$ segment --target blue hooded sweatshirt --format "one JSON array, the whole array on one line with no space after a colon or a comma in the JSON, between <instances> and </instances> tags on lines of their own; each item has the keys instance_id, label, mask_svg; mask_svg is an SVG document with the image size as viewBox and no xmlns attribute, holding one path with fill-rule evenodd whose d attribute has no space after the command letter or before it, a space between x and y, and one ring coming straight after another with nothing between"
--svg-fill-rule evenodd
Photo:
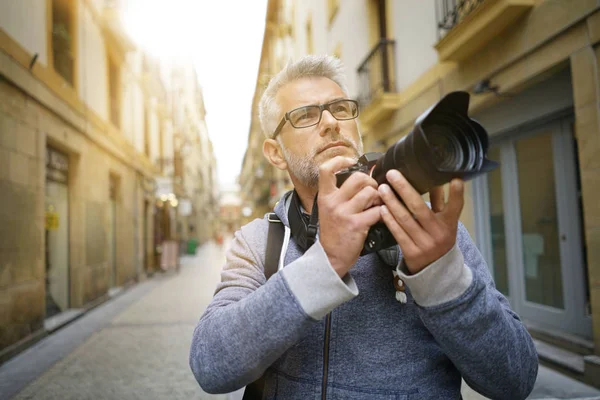
<instances>
[{"instance_id":1,"label":"blue hooded sweatshirt","mask_svg":"<svg viewBox=\"0 0 600 400\"><path fill-rule=\"evenodd\" d=\"M475 390L492 399L525 399L533 389L538 369L537 353L530 335L503 295L497 291L485 262L463 225L459 224L456 245L445 255L418 273L410 276L400 261L396 270L385 264L376 253L361 256L343 279L333 270L319 240L304 253L289 235L289 225L286 210L290 197L288 192L274 210L287 228L280 270L266 282L264 268L268 220L256 219L240 229L233 238L214 298L202 316L194 332L190 355L190 366L201 387L208 393L227 393L241 388L265 374L265 399L436 399L460 399L461 377Z\"/></svg>"}]
</instances>

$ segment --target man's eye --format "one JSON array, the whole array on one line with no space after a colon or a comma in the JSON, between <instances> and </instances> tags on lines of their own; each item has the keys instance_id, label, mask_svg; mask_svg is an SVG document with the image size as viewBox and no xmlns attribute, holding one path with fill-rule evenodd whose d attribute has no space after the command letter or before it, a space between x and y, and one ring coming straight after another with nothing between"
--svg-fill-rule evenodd
<instances>
[{"instance_id":1,"label":"man's eye","mask_svg":"<svg viewBox=\"0 0 600 400\"><path fill-rule=\"evenodd\" d=\"M349 114L350 112L349 108L346 106L342 105L338 105L334 107L333 112L339 114Z\"/></svg>"}]
</instances>

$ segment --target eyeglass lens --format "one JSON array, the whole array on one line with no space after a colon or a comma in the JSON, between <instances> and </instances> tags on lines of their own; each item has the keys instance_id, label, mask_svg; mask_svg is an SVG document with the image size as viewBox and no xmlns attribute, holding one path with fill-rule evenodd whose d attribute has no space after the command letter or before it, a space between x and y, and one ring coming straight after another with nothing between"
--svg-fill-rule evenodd
<instances>
[{"instance_id":1,"label":"eyeglass lens","mask_svg":"<svg viewBox=\"0 0 600 400\"><path fill-rule=\"evenodd\" d=\"M320 121L321 115L321 110L319 106L315 105L302 107L292 111L289 115L290 121L294 127L299 128L315 125ZM332 115L339 120L344 120L356 118L358 109L354 102L347 100L338 100L328 104L327 107Z\"/></svg>"}]
</instances>

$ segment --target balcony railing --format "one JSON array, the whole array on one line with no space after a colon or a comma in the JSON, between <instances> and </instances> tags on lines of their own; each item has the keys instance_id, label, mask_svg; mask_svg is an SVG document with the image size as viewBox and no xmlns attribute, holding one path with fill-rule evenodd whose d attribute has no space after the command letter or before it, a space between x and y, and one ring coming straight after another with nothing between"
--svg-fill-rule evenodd
<instances>
[{"instance_id":1,"label":"balcony railing","mask_svg":"<svg viewBox=\"0 0 600 400\"><path fill-rule=\"evenodd\" d=\"M366 106L372 102L374 98L383 93L396 93L396 83L394 77L395 55L395 40L382 39L370 52L360 66L357 71L359 79L359 101L362 106Z\"/></svg>"},{"instance_id":2,"label":"balcony railing","mask_svg":"<svg viewBox=\"0 0 600 400\"><path fill-rule=\"evenodd\" d=\"M539 0L436 0L436 13L438 24L438 31L439 39L435 46L440 61L464 62L487 46L506 32L534 7Z\"/></svg>"},{"instance_id":3,"label":"balcony railing","mask_svg":"<svg viewBox=\"0 0 600 400\"><path fill-rule=\"evenodd\" d=\"M487 0L436 0L436 11L438 23L438 39L441 39L449 31L480 5Z\"/></svg>"}]
</instances>

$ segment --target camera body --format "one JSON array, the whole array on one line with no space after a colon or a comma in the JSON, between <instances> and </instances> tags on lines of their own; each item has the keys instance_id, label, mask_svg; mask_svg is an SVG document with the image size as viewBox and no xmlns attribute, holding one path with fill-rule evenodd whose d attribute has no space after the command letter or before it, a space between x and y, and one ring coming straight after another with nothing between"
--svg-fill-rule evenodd
<instances>
[{"instance_id":1,"label":"camera body","mask_svg":"<svg viewBox=\"0 0 600 400\"><path fill-rule=\"evenodd\" d=\"M468 180L497 168L498 163L486 158L489 142L487 132L479 123L468 116L469 96L467 92L458 91L449 93L416 120L413 130L383 153L367 153L361 156L356 164L336 174L338 188L355 172L368 173L379 184L387 183L386 172L392 169L398 169L411 185L422 195L434 187L442 185L456 178ZM397 244L393 236L382 221L370 227L361 255L385 249Z\"/></svg>"}]
</instances>

